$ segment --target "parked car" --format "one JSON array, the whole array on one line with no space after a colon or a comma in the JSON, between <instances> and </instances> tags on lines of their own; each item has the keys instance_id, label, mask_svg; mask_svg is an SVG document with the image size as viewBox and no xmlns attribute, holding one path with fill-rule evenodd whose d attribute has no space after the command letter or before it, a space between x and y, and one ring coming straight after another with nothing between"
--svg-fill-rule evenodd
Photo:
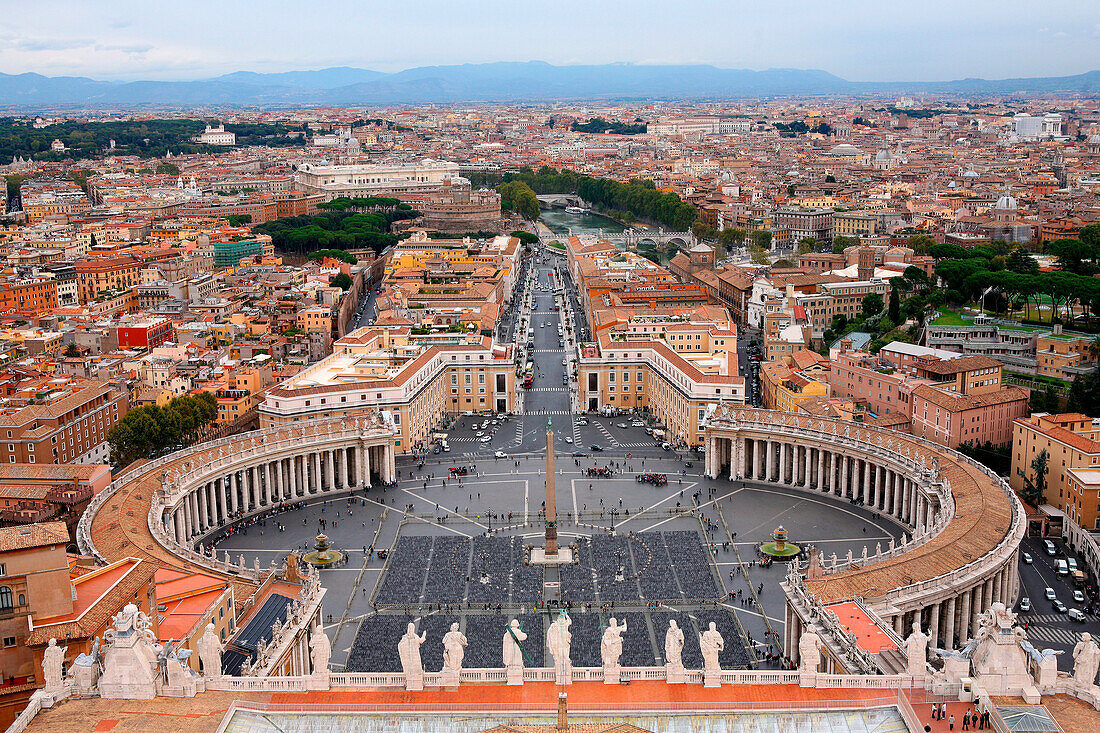
<instances>
[{"instance_id":1,"label":"parked car","mask_svg":"<svg viewBox=\"0 0 1100 733\"><path fill-rule=\"evenodd\" d=\"M507 454L500 450L497 450L493 455L497 458L503 458L507 457Z\"/></svg>"},{"instance_id":2,"label":"parked car","mask_svg":"<svg viewBox=\"0 0 1100 733\"><path fill-rule=\"evenodd\" d=\"M565 438L565 442L569 444L572 444L573 442L573 438L570 436L566 436Z\"/></svg>"},{"instance_id":3,"label":"parked car","mask_svg":"<svg viewBox=\"0 0 1100 733\"><path fill-rule=\"evenodd\" d=\"M1022 612L1027 612L1031 610L1031 603L1030 598L1025 596L1026 597L1021 598L1019 605L1019 610Z\"/></svg>"},{"instance_id":4,"label":"parked car","mask_svg":"<svg viewBox=\"0 0 1100 733\"><path fill-rule=\"evenodd\" d=\"M597 444L593 444L591 445L590 446L590 450L594 452L602 452L603 450L602 446L601 446Z\"/></svg>"},{"instance_id":5,"label":"parked car","mask_svg":"<svg viewBox=\"0 0 1100 733\"><path fill-rule=\"evenodd\" d=\"M616 427L620 429L625 429L629 426L625 423L619 423L615 425L617 426Z\"/></svg>"},{"instance_id":6,"label":"parked car","mask_svg":"<svg viewBox=\"0 0 1100 733\"><path fill-rule=\"evenodd\" d=\"M1029 553L1025 552L1021 554L1022 556L1024 564L1033 564L1033 558Z\"/></svg>"},{"instance_id":7,"label":"parked car","mask_svg":"<svg viewBox=\"0 0 1100 733\"><path fill-rule=\"evenodd\" d=\"M1085 602L1085 598L1083 592L1079 590L1073 590L1073 598L1074 602L1083 604Z\"/></svg>"},{"instance_id":8,"label":"parked car","mask_svg":"<svg viewBox=\"0 0 1100 733\"><path fill-rule=\"evenodd\" d=\"M1045 587L1045 595L1046 599L1051 600L1056 600L1056 594L1053 588L1049 587Z\"/></svg>"},{"instance_id":9,"label":"parked car","mask_svg":"<svg viewBox=\"0 0 1100 733\"><path fill-rule=\"evenodd\" d=\"M1061 613L1067 613L1068 609L1066 605L1059 600L1053 600L1052 604L1056 612Z\"/></svg>"}]
</instances>

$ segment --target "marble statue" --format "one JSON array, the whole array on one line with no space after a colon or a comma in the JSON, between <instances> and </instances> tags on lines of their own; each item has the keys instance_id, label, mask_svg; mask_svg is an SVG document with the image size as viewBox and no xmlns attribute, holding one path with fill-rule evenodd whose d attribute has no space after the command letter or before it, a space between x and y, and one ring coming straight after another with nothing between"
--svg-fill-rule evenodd
<instances>
[{"instance_id":1,"label":"marble statue","mask_svg":"<svg viewBox=\"0 0 1100 733\"><path fill-rule=\"evenodd\" d=\"M724 648L724 639L717 630L715 622L710 622L708 629L699 635L699 641L704 663L704 686L719 686L720 682L719 676L721 671L719 661L719 654Z\"/></svg>"},{"instance_id":2,"label":"marble statue","mask_svg":"<svg viewBox=\"0 0 1100 733\"><path fill-rule=\"evenodd\" d=\"M912 676L923 676L927 674L927 649L930 637L922 632L918 621L914 621L911 634L904 641L907 660L907 673Z\"/></svg>"},{"instance_id":3,"label":"marble statue","mask_svg":"<svg viewBox=\"0 0 1100 733\"><path fill-rule=\"evenodd\" d=\"M450 629L443 637L443 670L457 673L461 671L465 650L468 643L466 636L459 631L459 624L455 622L451 624Z\"/></svg>"},{"instance_id":4,"label":"marble statue","mask_svg":"<svg viewBox=\"0 0 1100 733\"><path fill-rule=\"evenodd\" d=\"M623 645L622 634L627 631L627 623L620 625L613 616L609 621L601 640L601 657L605 671L611 669L618 668Z\"/></svg>"},{"instance_id":5,"label":"marble statue","mask_svg":"<svg viewBox=\"0 0 1100 733\"><path fill-rule=\"evenodd\" d=\"M423 670L420 651L420 647L426 640L426 632L418 636L415 630L415 624L410 622L407 627L407 633L399 640L398 650L403 673L408 677L423 674Z\"/></svg>"},{"instance_id":6,"label":"marble statue","mask_svg":"<svg viewBox=\"0 0 1100 733\"><path fill-rule=\"evenodd\" d=\"M60 690L63 685L63 670L66 648L57 646L56 638L50 638L43 657L43 666L45 689L49 692Z\"/></svg>"},{"instance_id":7,"label":"marble statue","mask_svg":"<svg viewBox=\"0 0 1100 733\"><path fill-rule=\"evenodd\" d=\"M503 663L508 675L508 684L523 684L523 655L520 643L526 640L528 636L522 629L519 620L514 618L506 629L502 642L502 655Z\"/></svg>"},{"instance_id":8,"label":"marble statue","mask_svg":"<svg viewBox=\"0 0 1100 733\"><path fill-rule=\"evenodd\" d=\"M569 684L571 680L571 670L570 649L572 636L570 629L572 622L571 618L563 610L552 623L547 632L547 647L554 661L556 684Z\"/></svg>"},{"instance_id":9,"label":"marble statue","mask_svg":"<svg viewBox=\"0 0 1100 733\"><path fill-rule=\"evenodd\" d=\"M215 627L214 623L208 623L205 628L205 632L199 640L197 646L203 674L207 677L216 677L222 675L222 654L225 648L215 632Z\"/></svg>"},{"instance_id":10,"label":"marble statue","mask_svg":"<svg viewBox=\"0 0 1100 733\"><path fill-rule=\"evenodd\" d=\"M1073 675L1074 682L1080 685L1089 686L1094 686L1100 664L1100 648L1089 633L1085 632L1081 636L1080 641L1075 645L1072 655L1074 660Z\"/></svg>"},{"instance_id":11,"label":"marble statue","mask_svg":"<svg viewBox=\"0 0 1100 733\"><path fill-rule=\"evenodd\" d=\"M670 618L669 627L666 632L664 646L666 663L675 667L682 667L682 652L684 645L684 633L678 626L676 620Z\"/></svg>"},{"instance_id":12,"label":"marble statue","mask_svg":"<svg viewBox=\"0 0 1100 733\"><path fill-rule=\"evenodd\" d=\"M799 661L799 671L803 673L817 673L821 661L820 642L820 637L813 631L808 629L803 631L798 641Z\"/></svg>"},{"instance_id":13,"label":"marble statue","mask_svg":"<svg viewBox=\"0 0 1100 733\"><path fill-rule=\"evenodd\" d=\"M318 675L326 675L329 671L328 666L331 655L331 643L320 624L318 624L311 629L309 644L311 652L311 659L313 667L313 674Z\"/></svg>"}]
</instances>

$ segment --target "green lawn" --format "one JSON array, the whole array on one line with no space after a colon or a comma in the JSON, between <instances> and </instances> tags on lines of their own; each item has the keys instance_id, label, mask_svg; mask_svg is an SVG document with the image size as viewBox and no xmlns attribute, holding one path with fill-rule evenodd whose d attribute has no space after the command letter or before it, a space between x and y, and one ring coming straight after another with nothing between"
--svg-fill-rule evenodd
<instances>
[{"instance_id":1,"label":"green lawn","mask_svg":"<svg viewBox=\"0 0 1100 733\"><path fill-rule=\"evenodd\" d=\"M963 319L957 312L944 309L940 311L940 316L933 320L931 325L936 326L963 326L972 325L972 320L968 319Z\"/></svg>"}]
</instances>

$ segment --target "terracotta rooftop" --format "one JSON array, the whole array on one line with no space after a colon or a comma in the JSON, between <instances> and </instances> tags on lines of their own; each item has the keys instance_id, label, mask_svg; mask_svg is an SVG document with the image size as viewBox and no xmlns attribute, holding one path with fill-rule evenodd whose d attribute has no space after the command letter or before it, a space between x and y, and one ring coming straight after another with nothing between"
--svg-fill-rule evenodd
<instances>
[{"instance_id":1,"label":"terracotta rooftop","mask_svg":"<svg viewBox=\"0 0 1100 733\"><path fill-rule=\"evenodd\" d=\"M894 450L902 451L908 441L911 452L923 454L928 462L934 457L938 460L942 477L949 481L956 506L954 517L941 532L930 540L895 557L806 581L806 586L822 603L827 604L850 600L856 596L874 599L900 587L936 578L961 567L993 550L1006 535L1011 524L1012 508L1010 501L999 485L979 468L927 443L901 440Z\"/></svg>"},{"instance_id":2,"label":"terracotta rooftop","mask_svg":"<svg viewBox=\"0 0 1100 733\"><path fill-rule=\"evenodd\" d=\"M0 529L0 552L27 549L52 545L66 545L69 541L69 534L65 522L48 522L44 523L8 527Z\"/></svg>"},{"instance_id":3,"label":"terracotta rooftop","mask_svg":"<svg viewBox=\"0 0 1100 733\"><path fill-rule=\"evenodd\" d=\"M1027 389L1019 387L1005 387L995 392L973 395L962 395L945 391L929 385L920 385L913 390L913 395L918 396L939 407L955 412L1028 399L1029 393Z\"/></svg>"}]
</instances>

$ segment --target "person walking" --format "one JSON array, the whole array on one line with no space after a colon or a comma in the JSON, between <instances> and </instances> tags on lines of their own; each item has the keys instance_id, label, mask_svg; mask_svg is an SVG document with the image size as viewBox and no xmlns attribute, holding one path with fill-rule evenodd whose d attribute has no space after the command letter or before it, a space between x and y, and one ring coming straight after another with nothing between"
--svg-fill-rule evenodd
<instances>
[{"instance_id":1,"label":"person walking","mask_svg":"<svg viewBox=\"0 0 1100 733\"><path fill-rule=\"evenodd\" d=\"M953 730L955 722L955 718L953 714L948 717L949 729L949 731Z\"/></svg>"}]
</instances>

